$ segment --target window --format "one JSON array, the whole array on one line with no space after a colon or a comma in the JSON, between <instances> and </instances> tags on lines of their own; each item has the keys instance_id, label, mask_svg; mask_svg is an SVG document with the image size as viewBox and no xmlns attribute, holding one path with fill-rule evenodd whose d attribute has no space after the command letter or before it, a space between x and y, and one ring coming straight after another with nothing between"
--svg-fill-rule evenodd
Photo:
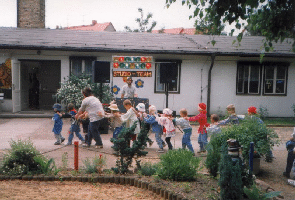
<instances>
[{"instance_id":1,"label":"window","mask_svg":"<svg viewBox=\"0 0 295 200\"><path fill-rule=\"evenodd\" d=\"M260 94L262 89L264 95L286 95L287 85L287 74L288 64L284 63L265 63L261 64L254 62L239 62L237 68L237 82L236 89L237 94L246 94L251 95ZM261 74L263 70L263 76Z\"/></svg>"},{"instance_id":2,"label":"window","mask_svg":"<svg viewBox=\"0 0 295 200\"><path fill-rule=\"evenodd\" d=\"M287 71L287 66L286 64L278 63L271 63L269 64L264 66L264 90L263 90L265 95L270 94L286 95L286 91Z\"/></svg>"},{"instance_id":3,"label":"window","mask_svg":"<svg viewBox=\"0 0 295 200\"><path fill-rule=\"evenodd\" d=\"M237 94L258 94L260 93L261 71L261 67L259 63L238 63L237 76Z\"/></svg>"},{"instance_id":4,"label":"window","mask_svg":"<svg viewBox=\"0 0 295 200\"><path fill-rule=\"evenodd\" d=\"M163 82L168 82L168 89L169 93L180 93L180 77L181 61L161 60L157 60L155 66L155 93L161 93L165 92L165 83Z\"/></svg>"},{"instance_id":5,"label":"window","mask_svg":"<svg viewBox=\"0 0 295 200\"><path fill-rule=\"evenodd\" d=\"M87 75L92 76L92 62L96 60L96 57L70 57L71 71L71 73L77 76L79 76L83 74Z\"/></svg>"}]
</instances>

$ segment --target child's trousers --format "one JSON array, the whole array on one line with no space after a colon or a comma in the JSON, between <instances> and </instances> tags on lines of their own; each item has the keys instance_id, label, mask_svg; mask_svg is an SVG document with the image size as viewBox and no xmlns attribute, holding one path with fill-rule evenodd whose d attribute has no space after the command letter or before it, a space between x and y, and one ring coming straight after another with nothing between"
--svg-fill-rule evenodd
<instances>
[{"instance_id":1,"label":"child's trousers","mask_svg":"<svg viewBox=\"0 0 295 200\"><path fill-rule=\"evenodd\" d=\"M295 153L294 155L293 151L288 151L287 162L286 169L285 173L286 171L286 174L290 175L290 174L293 164L295 157Z\"/></svg>"},{"instance_id":2,"label":"child's trousers","mask_svg":"<svg viewBox=\"0 0 295 200\"><path fill-rule=\"evenodd\" d=\"M85 141L81 134L80 135L80 130L79 126L73 125L72 125L70 129L70 133L68 139L68 144L72 144L73 136L74 138L74 132L78 138L82 141L84 142Z\"/></svg>"},{"instance_id":3,"label":"child's trousers","mask_svg":"<svg viewBox=\"0 0 295 200\"><path fill-rule=\"evenodd\" d=\"M202 135L201 131L199 134L198 141L200 147L200 151L204 151L207 149L205 149L208 142L207 139L207 134L204 130Z\"/></svg>"},{"instance_id":4,"label":"child's trousers","mask_svg":"<svg viewBox=\"0 0 295 200\"><path fill-rule=\"evenodd\" d=\"M183 130L184 132L184 134L182 140L182 147L184 150L187 146L189 150L193 153L194 153L194 150L192 146L190 137L191 137L192 132L192 128L188 128Z\"/></svg>"},{"instance_id":5,"label":"child's trousers","mask_svg":"<svg viewBox=\"0 0 295 200\"><path fill-rule=\"evenodd\" d=\"M113 138L115 138L116 139L123 128L123 126L119 126L121 127L116 127L113 133Z\"/></svg>"},{"instance_id":6,"label":"child's trousers","mask_svg":"<svg viewBox=\"0 0 295 200\"><path fill-rule=\"evenodd\" d=\"M171 140L171 137L166 137L165 140L168 146L169 150L172 150L173 148L173 147L170 140Z\"/></svg>"},{"instance_id":7,"label":"child's trousers","mask_svg":"<svg viewBox=\"0 0 295 200\"><path fill-rule=\"evenodd\" d=\"M162 130L161 132L155 132L155 138L158 145L160 149L163 149L163 144L164 142L161 137L163 133L162 134Z\"/></svg>"},{"instance_id":8,"label":"child's trousers","mask_svg":"<svg viewBox=\"0 0 295 200\"><path fill-rule=\"evenodd\" d=\"M54 134L55 138L56 138L58 143L61 143L62 139L63 141L64 139L61 134L61 133L57 134Z\"/></svg>"}]
</instances>

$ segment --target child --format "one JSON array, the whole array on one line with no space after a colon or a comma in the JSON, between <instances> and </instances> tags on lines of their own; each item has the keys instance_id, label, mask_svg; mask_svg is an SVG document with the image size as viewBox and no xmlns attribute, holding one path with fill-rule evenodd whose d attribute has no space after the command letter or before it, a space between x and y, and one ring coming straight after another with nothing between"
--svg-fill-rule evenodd
<instances>
[{"instance_id":1,"label":"child","mask_svg":"<svg viewBox=\"0 0 295 200\"><path fill-rule=\"evenodd\" d=\"M85 141L88 141L88 135L87 135L89 127L90 120L89 119L88 114L85 110L79 117L80 121L81 120L84 136L85 134Z\"/></svg>"},{"instance_id":2,"label":"child","mask_svg":"<svg viewBox=\"0 0 295 200\"><path fill-rule=\"evenodd\" d=\"M219 126L219 116L216 114L212 114L210 117L211 122L210 126L206 128L208 135L209 136L210 136L221 133L221 128Z\"/></svg>"},{"instance_id":3,"label":"child","mask_svg":"<svg viewBox=\"0 0 295 200\"><path fill-rule=\"evenodd\" d=\"M286 168L285 172L283 172L283 175L288 178L290 178L290 174L293 164L295 157L295 153L294 149L295 145L295 127L293 133L291 136L292 136L289 141L286 142L286 147L288 152Z\"/></svg>"},{"instance_id":4,"label":"child","mask_svg":"<svg viewBox=\"0 0 295 200\"><path fill-rule=\"evenodd\" d=\"M197 152L199 153L206 152L205 148L208 142L207 141L207 134L206 127L210 126L209 125L207 122L207 118L206 113L207 113L206 108L206 104L204 103L200 103L198 106L198 108L199 114L193 117L189 117L188 120L191 121L198 121L200 125L198 131L199 135L198 140L199 146L200 144L200 150Z\"/></svg>"},{"instance_id":5,"label":"child","mask_svg":"<svg viewBox=\"0 0 295 200\"><path fill-rule=\"evenodd\" d=\"M164 127L166 131L165 132L166 135L165 140L168 146L169 150L172 150L173 148L173 147L170 140L172 139L170 138L175 136L175 128L172 119L172 110L168 109L170 108L165 108L163 111L163 116L161 117L156 117L156 121L162 126Z\"/></svg>"},{"instance_id":6,"label":"child","mask_svg":"<svg viewBox=\"0 0 295 200\"><path fill-rule=\"evenodd\" d=\"M76 116L77 112L74 107L74 105L73 103L69 103L68 106L69 113L71 116L71 128L70 126L68 141L67 145L72 145L72 141L74 136L74 132L78 138L84 143L85 141L81 134L80 133L80 121L77 119L75 119L75 114Z\"/></svg>"},{"instance_id":7,"label":"child","mask_svg":"<svg viewBox=\"0 0 295 200\"><path fill-rule=\"evenodd\" d=\"M140 123L141 129L143 126L144 120L144 116L146 116L145 109L145 104L143 103L139 103L136 107L137 111L138 109L137 116L138 118ZM152 146L153 142L149 137L148 140L149 146ZM150 128L149 124L145 127L149 130Z\"/></svg>"},{"instance_id":8,"label":"child","mask_svg":"<svg viewBox=\"0 0 295 200\"><path fill-rule=\"evenodd\" d=\"M219 122L220 125L233 124L239 124L239 117L236 115L235 110L235 106L232 104L231 104L226 107L228 108L226 108L229 115L229 117L228 118L223 120Z\"/></svg>"},{"instance_id":9,"label":"child","mask_svg":"<svg viewBox=\"0 0 295 200\"><path fill-rule=\"evenodd\" d=\"M64 143L65 138L64 137L63 138L61 134L63 123L62 119L61 116L62 118L61 109L61 105L57 103L55 104L54 104L53 108L55 113L52 119L54 122L54 126L52 131L54 132L55 138L58 140L53 144L56 145L60 145L63 141Z\"/></svg>"},{"instance_id":10,"label":"child","mask_svg":"<svg viewBox=\"0 0 295 200\"><path fill-rule=\"evenodd\" d=\"M123 127L122 125L122 121L119 114L119 110L117 104L110 104L109 108L111 111L111 113L109 114L104 114L106 115L102 116L110 119L110 124L114 129L113 134L113 138L117 138L119 134ZM99 115L102 113L98 113Z\"/></svg>"},{"instance_id":11,"label":"child","mask_svg":"<svg viewBox=\"0 0 295 200\"><path fill-rule=\"evenodd\" d=\"M135 109L132 106L131 101L127 99L123 103L123 105L127 111L126 113L120 116L122 123L126 122L126 127L129 128L135 123L136 123L136 127L133 135L132 136L132 141L135 141L136 139L136 134L140 133L140 126L139 121L137 117Z\"/></svg>"},{"instance_id":12,"label":"child","mask_svg":"<svg viewBox=\"0 0 295 200\"><path fill-rule=\"evenodd\" d=\"M151 125L152 130L155 134L156 141L159 147L160 148L156 151L159 153L164 153L163 146L164 148L163 144L165 144L161 137L163 133L163 130L161 124L160 126L156 120L156 116L159 116L156 113L156 107L153 105L152 104L149 108L149 115L147 115L144 117L144 121L149 124Z\"/></svg>"},{"instance_id":13,"label":"child","mask_svg":"<svg viewBox=\"0 0 295 200\"><path fill-rule=\"evenodd\" d=\"M176 123L176 125L180 126L184 133L182 140L182 148L185 149L186 147L187 146L190 151L194 154L194 150L192 146L190 137L191 137L192 132L192 128L189 122L185 117L187 117L187 110L184 108L179 111L180 115L181 118L176 118L172 120Z\"/></svg>"}]
</instances>

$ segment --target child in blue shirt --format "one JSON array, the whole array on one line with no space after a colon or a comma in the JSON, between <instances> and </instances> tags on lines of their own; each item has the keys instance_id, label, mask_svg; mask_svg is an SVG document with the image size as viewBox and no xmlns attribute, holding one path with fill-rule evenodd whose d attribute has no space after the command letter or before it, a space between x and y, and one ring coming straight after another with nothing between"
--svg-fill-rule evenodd
<instances>
[{"instance_id":1,"label":"child in blue shirt","mask_svg":"<svg viewBox=\"0 0 295 200\"><path fill-rule=\"evenodd\" d=\"M156 133L155 134L156 141L159 147L160 148L156 151L159 153L164 153L163 147L166 146L164 142L161 137L163 134L163 129L161 125L160 126L156 120L156 115L157 117L156 111L156 107L153 105L152 104L149 108L149 114L144 117L144 121L149 124L151 124L152 132Z\"/></svg>"},{"instance_id":2,"label":"child in blue shirt","mask_svg":"<svg viewBox=\"0 0 295 200\"><path fill-rule=\"evenodd\" d=\"M67 145L72 145L72 141L74 136L74 132L78 138L84 143L85 141L81 134L80 133L80 122L79 120L75 118L75 116L77 113L77 111L76 111L73 103L69 103L68 106L69 113L71 117L71 126L69 132L68 142Z\"/></svg>"},{"instance_id":3,"label":"child in blue shirt","mask_svg":"<svg viewBox=\"0 0 295 200\"><path fill-rule=\"evenodd\" d=\"M294 131L292 135L292 136L289 141L286 142L286 147L288 152L286 168L285 172L283 172L283 175L288 178L290 178L290 174L293 164L295 157L295 151L294 153L295 147L295 129L294 127Z\"/></svg>"},{"instance_id":4,"label":"child in blue shirt","mask_svg":"<svg viewBox=\"0 0 295 200\"><path fill-rule=\"evenodd\" d=\"M182 148L185 149L187 147L195 155L194 150L192 146L191 139L190 139L192 132L192 128L189 122L185 117L187 117L187 110L184 108L179 111L181 117L173 119L173 122L175 122L175 124L180 126L180 127L183 131L184 134L182 140Z\"/></svg>"},{"instance_id":5,"label":"child in blue shirt","mask_svg":"<svg viewBox=\"0 0 295 200\"><path fill-rule=\"evenodd\" d=\"M65 138L64 137L63 138L61 134L63 123L62 119L61 108L62 108L60 104L56 103L57 104L54 104L53 108L55 113L52 119L54 122L54 126L52 132L54 132L55 138L58 140L53 144L56 145L60 145L63 141L64 143Z\"/></svg>"}]
</instances>

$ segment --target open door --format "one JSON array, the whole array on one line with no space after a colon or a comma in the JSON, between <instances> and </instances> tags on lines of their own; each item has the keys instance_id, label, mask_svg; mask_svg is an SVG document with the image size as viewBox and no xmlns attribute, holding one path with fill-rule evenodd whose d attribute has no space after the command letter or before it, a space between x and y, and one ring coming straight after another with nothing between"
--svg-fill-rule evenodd
<instances>
[{"instance_id":1,"label":"open door","mask_svg":"<svg viewBox=\"0 0 295 200\"><path fill-rule=\"evenodd\" d=\"M21 111L21 98L20 81L20 62L17 60L13 59L11 60L12 70L12 96L13 112L17 112Z\"/></svg>"}]
</instances>

